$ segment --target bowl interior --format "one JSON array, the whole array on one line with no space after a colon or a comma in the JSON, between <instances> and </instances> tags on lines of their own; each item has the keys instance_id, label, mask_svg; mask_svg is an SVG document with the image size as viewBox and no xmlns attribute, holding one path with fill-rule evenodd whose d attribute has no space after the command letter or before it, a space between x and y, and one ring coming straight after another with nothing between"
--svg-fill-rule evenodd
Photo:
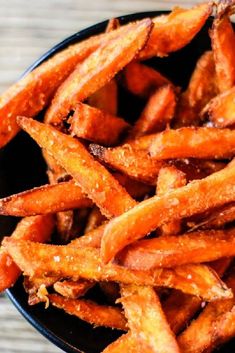
<instances>
[{"instance_id":1,"label":"bowl interior","mask_svg":"<svg viewBox=\"0 0 235 353\"><path fill-rule=\"evenodd\" d=\"M11 289L7 291L9 297L22 314L34 327L55 344L67 352L74 352L97 353L102 351L107 345L118 337L122 333L115 330L100 328L92 328L92 326L55 308L44 309L42 305L30 307L27 303L27 297L22 286L22 281L20 278L16 285ZM31 138L22 131L17 137L2 150L0 152L0 197L2 197L43 184L47 182L46 173L46 167L38 147ZM210 41L208 35L208 29L211 23L210 19L201 31L188 46L164 59L158 58L148 60L148 64L157 69L171 79L176 86L186 87L195 64L200 55L206 50L210 49ZM93 35L103 31L106 27L107 21L101 23L79 32L57 45L49 51L26 71L30 71L55 53L72 44ZM145 103L130 94L120 87L119 91L120 109L119 114L130 121L134 121L138 116ZM16 223L17 219L10 217L0 217L0 234L5 235L11 234ZM120 17L121 24L146 17L151 17L162 14L162 12L148 12ZM220 352L230 352L235 351L235 341L231 341L228 345L223 347ZM99 293L96 292L92 294L99 297L100 302L102 300Z\"/></svg>"}]
</instances>

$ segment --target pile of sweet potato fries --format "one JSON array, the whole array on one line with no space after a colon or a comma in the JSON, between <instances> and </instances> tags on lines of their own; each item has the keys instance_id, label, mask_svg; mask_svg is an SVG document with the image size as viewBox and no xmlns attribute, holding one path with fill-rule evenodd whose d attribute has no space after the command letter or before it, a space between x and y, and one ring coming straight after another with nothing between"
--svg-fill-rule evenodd
<instances>
[{"instance_id":1,"label":"pile of sweet potato fries","mask_svg":"<svg viewBox=\"0 0 235 353\"><path fill-rule=\"evenodd\" d=\"M176 8L170 14L149 18L121 26L117 19L110 20L105 33L89 38L66 49L55 55L11 87L0 97L0 147L4 146L23 128L41 148L48 167L48 184L0 200L0 214L22 217L12 235L3 239L0 255L0 291L12 287L22 272L30 306L44 301L96 326L104 326L127 331L120 338L105 349L105 353L121 352L192 353L209 352L235 336L235 267L233 260L235 253L235 129L235 35L230 19L234 9L235 0L204 3L189 9ZM185 92L162 74L146 64L143 60L156 56L164 57L186 46L201 29L214 11L214 18L210 34L212 49L199 58ZM133 126L119 115L118 91L120 86L146 104ZM108 305L101 305L83 297L97 285L107 298ZM32 119L46 107L44 123ZM53 232L56 245L49 242Z\"/></svg>"}]
</instances>

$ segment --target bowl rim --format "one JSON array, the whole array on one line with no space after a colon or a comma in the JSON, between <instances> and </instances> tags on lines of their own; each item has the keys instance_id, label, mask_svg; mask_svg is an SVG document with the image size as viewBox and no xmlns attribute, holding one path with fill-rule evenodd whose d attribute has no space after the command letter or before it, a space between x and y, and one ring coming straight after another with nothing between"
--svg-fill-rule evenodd
<instances>
[{"instance_id":1,"label":"bowl rim","mask_svg":"<svg viewBox=\"0 0 235 353\"><path fill-rule=\"evenodd\" d=\"M6 291L7 296L16 308L20 313L35 329L52 343L59 348L66 352L71 353L86 353L68 342L48 328L41 321L36 315L31 313L27 310L27 306L24 304L23 299L16 295L13 290L14 287L7 290ZM50 58L55 54L61 51L71 45L79 42L92 36L100 33L104 31L106 27L109 20L104 20L77 32L58 43L53 46L52 48L47 51L38 59L31 65L30 65L20 77L21 78L27 74L32 71L41 64ZM155 16L159 16L170 12L170 10L152 10L154 11L139 12L131 14L123 15L116 17L119 21L123 24L133 21L142 19L147 17L151 18Z\"/></svg>"}]
</instances>

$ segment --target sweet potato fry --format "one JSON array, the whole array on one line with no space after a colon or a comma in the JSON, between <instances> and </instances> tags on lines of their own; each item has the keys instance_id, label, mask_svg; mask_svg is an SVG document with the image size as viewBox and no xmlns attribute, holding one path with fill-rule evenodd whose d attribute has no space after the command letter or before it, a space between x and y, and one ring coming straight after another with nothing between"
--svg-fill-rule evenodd
<instances>
[{"instance_id":1,"label":"sweet potato fry","mask_svg":"<svg viewBox=\"0 0 235 353\"><path fill-rule=\"evenodd\" d=\"M119 263L129 268L140 270L148 270L152 268L168 267L170 268L178 265L182 265L191 263L200 263L212 261L225 257L231 257L235 255L235 249L233 249L235 241L235 230L234 228L230 230L216 230L192 232L181 236L162 236L157 238L139 241L132 244L125 248L118 256L118 263Z\"/></svg>"},{"instance_id":2,"label":"sweet potato fry","mask_svg":"<svg viewBox=\"0 0 235 353\"><path fill-rule=\"evenodd\" d=\"M107 165L113 169L121 172L136 180L152 185L156 185L157 177L160 169L163 165L163 161L157 161L151 158L146 151L141 150L131 146L133 144L125 144L119 147L111 148L105 148L99 145L91 144L89 147L89 149L93 155L97 157L100 161L104 161Z\"/></svg>"},{"instance_id":3,"label":"sweet potato fry","mask_svg":"<svg viewBox=\"0 0 235 353\"><path fill-rule=\"evenodd\" d=\"M217 95L218 91L216 78L215 65L212 51L207 51L200 57L197 63L194 71L191 77L187 90L181 94L176 110L176 113L174 127L188 126L192 125L196 126L200 124L202 120L202 117L200 117L200 112L205 106L213 97Z\"/></svg>"},{"instance_id":4,"label":"sweet potato fry","mask_svg":"<svg viewBox=\"0 0 235 353\"><path fill-rule=\"evenodd\" d=\"M173 118L176 104L176 99L174 90L171 85L166 85L155 91L148 101L144 109L139 118L136 122L133 128L130 132L128 136L128 140L147 134L153 133L164 130L171 120Z\"/></svg>"},{"instance_id":5,"label":"sweet potato fry","mask_svg":"<svg viewBox=\"0 0 235 353\"><path fill-rule=\"evenodd\" d=\"M135 353L142 353L143 351L143 344L141 347L140 345L136 338L130 333L132 332L128 332L128 333L123 335L118 339L106 347L102 352L103 353L118 353L122 352Z\"/></svg>"},{"instance_id":6,"label":"sweet potato fry","mask_svg":"<svg viewBox=\"0 0 235 353\"><path fill-rule=\"evenodd\" d=\"M86 234L95 229L103 223L106 219L101 213L98 207L94 206L89 215L88 218L85 229L84 233Z\"/></svg>"},{"instance_id":7,"label":"sweet potato fry","mask_svg":"<svg viewBox=\"0 0 235 353\"><path fill-rule=\"evenodd\" d=\"M175 288L187 293L199 296L208 301L215 300L219 298L227 298L231 297L231 292L212 270L203 265L187 265L170 269L156 269L152 271L141 271L133 270L111 263L104 265L99 254L99 249L89 248L81 248L73 245L60 246L41 244L20 240L5 238L3 244L14 260L25 274L31 277L37 277L46 276L55 277L57 281L61 278L69 278L75 281L81 278L97 281L113 281L128 284L144 285Z\"/></svg>"},{"instance_id":8,"label":"sweet potato fry","mask_svg":"<svg viewBox=\"0 0 235 353\"><path fill-rule=\"evenodd\" d=\"M0 214L5 215L9 215L22 217L43 214L59 212L65 210L69 210L74 208L91 207L93 203L82 192L80 187L72 180L70 181L56 184L46 185L22 192L18 194L13 195L0 200Z\"/></svg>"},{"instance_id":9,"label":"sweet potato fry","mask_svg":"<svg viewBox=\"0 0 235 353\"><path fill-rule=\"evenodd\" d=\"M227 127L232 126L235 124L235 87L234 87L229 90L222 93L211 100L208 104L203 111L203 114L207 112L208 112L210 120L216 128L223 128Z\"/></svg>"},{"instance_id":10,"label":"sweet potato fry","mask_svg":"<svg viewBox=\"0 0 235 353\"><path fill-rule=\"evenodd\" d=\"M70 111L75 108L77 102L84 100L111 80L115 75L118 72L131 61L132 61L146 43L152 29L152 22L149 18L144 20L134 23L111 32L109 34L114 36L103 45L102 45L84 61L76 67L75 71L65 80L58 90L46 114L46 121L57 126L61 126L63 119L66 118Z\"/></svg>"},{"instance_id":11,"label":"sweet potato fry","mask_svg":"<svg viewBox=\"0 0 235 353\"><path fill-rule=\"evenodd\" d=\"M15 230L11 236L14 239L20 239L31 240L37 242L43 242L48 241L50 237L54 227L54 220L52 215L41 216L29 217L22 219L18 224ZM0 292L14 285L19 276L21 272L17 265L14 262L11 257L5 249L1 248L0 251Z\"/></svg>"},{"instance_id":12,"label":"sweet potato fry","mask_svg":"<svg viewBox=\"0 0 235 353\"><path fill-rule=\"evenodd\" d=\"M113 174L114 176L119 182L127 191L132 197L136 199L140 199L142 198L153 191L153 187L151 186L138 181L130 178L126 175L121 173L115 172Z\"/></svg>"},{"instance_id":13,"label":"sweet potato fry","mask_svg":"<svg viewBox=\"0 0 235 353\"><path fill-rule=\"evenodd\" d=\"M152 94L154 93L156 89L164 85L171 84L169 80L160 73L154 69L144 64L140 63L136 61L129 63L123 71L123 78L124 84L128 91L129 91L133 94L144 98L148 98Z\"/></svg>"},{"instance_id":14,"label":"sweet potato fry","mask_svg":"<svg viewBox=\"0 0 235 353\"><path fill-rule=\"evenodd\" d=\"M94 282L85 280L80 280L75 282L68 280L64 280L66 281L61 281L55 282L53 286L55 291L61 295L67 298L75 299L79 297L84 296L87 291L94 285Z\"/></svg>"},{"instance_id":15,"label":"sweet potato fry","mask_svg":"<svg viewBox=\"0 0 235 353\"><path fill-rule=\"evenodd\" d=\"M64 310L68 314L77 316L78 318L96 326L102 326L114 328L121 330L127 330L127 323L125 318L122 312L119 308L110 306L100 305L90 300L78 299L65 298L56 294L51 294L48 296L51 304L56 307Z\"/></svg>"},{"instance_id":16,"label":"sweet potato fry","mask_svg":"<svg viewBox=\"0 0 235 353\"><path fill-rule=\"evenodd\" d=\"M187 184L186 178L184 173L173 166L167 166L161 168L158 175L156 192L158 196L164 195L165 193L183 186ZM161 228L162 234L165 235L175 235L180 233L181 231L181 220L177 220L164 224Z\"/></svg>"},{"instance_id":17,"label":"sweet potato fry","mask_svg":"<svg viewBox=\"0 0 235 353\"><path fill-rule=\"evenodd\" d=\"M88 98L88 102L90 106L95 107L109 114L113 115L117 115L118 107L118 89L117 84L115 79L113 79L110 81L104 86L94 93Z\"/></svg>"},{"instance_id":18,"label":"sweet potato fry","mask_svg":"<svg viewBox=\"0 0 235 353\"><path fill-rule=\"evenodd\" d=\"M221 93L233 87L235 83L235 55L234 51L235 41L235 34L231 23L228 14L225 13L224 15L214 20L212 28L210 32L211 42L214 56L215 64L217 79L217 85Z\"/></svg>"},{"instance_id":19,"label":"sweet potato fry","mask_svg":"<svg viewBox=\"0 0 235 353\"><path fill-rule=\"evenodd\" d=\"M213 212L203 223L202 228L207 228L205 229L214 228L220 228L226 224L234 221L235 219L235 205L233 204L231 205L225 206L217 211Z\"/></svg>"},{"instance_id":20,"label":"sweet potato fry","mask_svg":"<svg viewBox=\"0 0 235 353\"><path fill-rule=\"evenodd\" d=\"M163 15L153 19L154 27L147 45L140 53L140 59L146 59L155 56L165 56L170 53L180 49L187 45L200 30L203 26L210 15L212 11L212 3L202 3L190 9L184 9L177 7L168 15Z\"/></svg>"},{"instance_id":21,"label":"sweet potato fry","mask_svg":"<svg viewBox=\"0 0 235 353\"><path fill-rule=\"evenodd\" d=\"M128 321L128 325L133 335L136 336L140 344L150 348L144 352L154 352L158 353L173 352L180 352L174 335L170 329L158 298L153 288L148 286L124 285L121 288L121 297L120 301L122 302L126 316ZM158 335L160 331L162 335Z\"/></svg>"},{"instance_id":22,"label":"sweet potato fry","mask_svg":"<svg viewBox=\"0 0 235 353\"><path fill-rule=\"evenodd\" d=\"M221 334L223 337L223 331L226 327L225 333L228 330L233 329L233 333L235 332L234 328L234 324L230 328L226 324L227 318L231 319L231 314L234 320L234 298L229 299L216 301L215 303L209 303L196 320L194 320L188 328L178 337L178 341L181 349L183 352L190 353L188 352L197 353L203 352L209 348L215 348L215 345ZM230 275L226 281L229 287L231 287L235 294L235 277L234 272ZM229 321L230 325L231 323L230 319Z\"/></svg>"},{"instance_id":23,"label":"sweet potato fry","mask_svg":"<svg viewBox=\"0 0 235 353\"><path fill-rule=\"evenodd\" d=\"M127 245L144 236L167 222L191 216L191 215L209 210L211 208L218 207L226 203L234 201L235 195L234 182L235 170L235 166L233 165L200 180L198 180L188 184L185 186L172 191L161 197L155 196L147 200L143 201L126 213L110 221L106 226L104 234L102 238L101 247L101 257L106 262L110 261L115 255ZM213 187L213 194L211 191Z\"/></svg>"},{"instance_id":24,"label":"sweet potato fry","mask_svg":"<svg viewBox=\"0 0 235 353\"><path fill-rule=\"evenodd\" d=\"M41 147L46 148L66 170L81 186L82 190L97 204L103 214L108 217L120 214L133 207L136 203L112 175L99 163L93 158L82 144L77 140L56 130L56 129L52 127L27 118L22 117L17 119L21 127L29 133L31 137L37 141Z\"/></svg>"},{"instance_id":25,"label":"sweet potato fry","mask_svg":"<svg viewBox=\"0 0 235 353\"><path fill-rule=\"evenodd\" d=\"M178 158L186 158L190 157L197 158L221 158L232 157L235 153L235 132L228 129L222 129L202 127L197 128L193 127L187 127L176 130L165 130L164 132L157 134L150 147L150 153L152 157L159 160L163 159ZM206 148L202 147L206 146Z\"/></svg>"},{"instance_id":26,"label":"sweet potato fry","mask_svg":"<svg viewBox=\"0 0 235 353\"><path fill-rule=\"evenodd\" d=\"M68 121L70 125L70 132L72 136L76 136L87 140L107 146L111 146L117 144L121 134L131 126L125 121L121 118L117 117L93 107L82 103L77 103L75 111L73 115Z\"/></svg>"},{"instance_id":27,"label":"sweet potato fry","mask_svg":"<svg viewBox=\"0 0 235 353\"><path fill-rule=\"evenodd\" d=\"M105 32L108 33L114 30L119 28L120 27L120 23L118 19L116 18L111 18L108 22Z\"/></svg>"}]
</instances>

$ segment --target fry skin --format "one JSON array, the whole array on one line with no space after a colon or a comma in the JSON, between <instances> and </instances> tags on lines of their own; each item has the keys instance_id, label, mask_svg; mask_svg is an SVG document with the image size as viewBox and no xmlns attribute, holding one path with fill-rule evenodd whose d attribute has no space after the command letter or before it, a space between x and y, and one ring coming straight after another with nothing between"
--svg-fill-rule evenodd
<instances>
[{"instance_id":1,"label":"fry skin","mask_svg":"<svg viewBox=\"0 0 235 353\"><path fill-rule=\"evenodd\" d=\"M83 299L77 299L65 298L56 294L51 294L48 296L51 304L58 308L63 309L67 314L74 315L82 320L87 321L87 322L96 326L102 326L114 328L126 331L127 329L127 325L126 320L122 312L119 308L110 306L100 305L92 301Z\"/></svg>"},{"instance_id":2,"label":"fry skin","mask_svg":"<svg viewBox=\"0 0 235 353\"><path fill-rule=\"evenodd\" d=\"M12 233L11 238L16 239L20 239L31 240L37 242L44 242L48 241L50 237L54 227L54 219L52 215L41 216L29 217L22 219L18 224L14 232ZM0 293L14 285L19 276L21 272L18 266L14 262L11 257L5 249L1 248L0 251Z\"/></svg>"},{"instance_id":3,"label":"fry skin","mask_svg":"<svg viewBox=\"0 0 235 353\"><path fill-rule=\"evenodd\" d=\"M56 158L59 164L61 164L71 176L73 176L74 180L79 183L82 189L94 202L100 209L103 214L108 217L115 215L121 214L128 209L133 207L136 203L112 175L99 163L93 158L82 144L70 136L64 134L52 127L24 117L19 117L18 121L21 127L30 134L31 137L35 139L40 146L44 148Z\"/></svg>"},{"instance_id":4,"label":"fry skin","mask_svg":"<svg viewBox=\"0 0 235 353\"><path fill-rule=\"evenodd\" d=\"M187 45L200 30L203 26L210 15L212 10L212 4L208 2L197 5L190 9L184 9L177 7L168 15L163 15L153 19L154 26L148 42L145 48L140 53L140 59L146 59L155 56L163 57L170 53L180 49Z\"/></svg>"},{"instance_id":5,"label":"fry skin","mask_svg":"<svg viewBox=\"0 0 235 353\"><path fill-rule=\"evenodd\" d=\"M213 261L225 257L231 257L235 255L235 249L234 245L235 241L235 230L234 228L230 230L220 230L200 231L179 236L166 236L166 235L156 238L145 240L141 240L130 245L121 251L118 256L118 263L129 268L139 270L149 270L153 268L167 267L171 268L186 264L201 263Z\"/></svg>"},{"instance_id":6,"label":"fry skin","mask_svg":"<svg viewBox=\"0 0 235 353\"><path fill-rule=\"evenodd\" d=\"M73 72L63 83L58 90L46 114L46 122L59 127L72 109L75 107L77 102L84 100L107 83L125 66L131 61L133 60L138 53L145 45L152 29L152 22L149 18L144 20L134 23L111 32L109 34L114 36L103 45L102 45L76 68Z\"/></svg>"},{"instance_id":7,"label":"fry skin","mask_svg":"<svg viewBox=\"0 0 235 353\"><path fill-rule=\"evenodd\" d=\"M215 128L199 127L198 128L192 127L186 127L175 130L166 130L163 132L158 134L152 143L149 150L152 157L159 160L163 159L178 158L204 158L208 159L213 158L219 159L220 158L232 157L235 153L235 132L228 129L223 129L223 130Z\"/></svg>"},{"instance_id":8,"label":"fry skin","mask_svg":"<svg viewBox=\"0 0 235 353\"><path fill-rule=\"evenodd\" d=\"M136 336L141 346L143 345L149 348L144 352L151 352L162 353L169 352L175 353L180 351L174 335L170 329L163 311L161 307L161 304L153 288L151 287L147 287L131 285L123 285L121 288L121 294L122 296L120 300L123 305L128 324L135 338Z\"/></svg>"},{"instance_id":9,"label":"fry skin","mask_svg":"<svg viewBox=\"0 0 235 353\"><path fill-rule=\"evenodd\" d=\"M61 246L50 245L34 243L26 241L5 238L3 244L14 260L24 273L32 278L46 276L55 277L57 282L61 278L69 278L75 282L80 278L97 281L113 281L125 284L132 284L175 288L187 293L202 297L205 300L211 301L220 298L231 298L231 292L212 270L206 266L202 265L188 265L171 269L156 269L152 271L143 271L131 270L121 266L109 263L106 266L102 261L99 254L99 249L89 248L82 248L73 245Z\"/></svg>"},{"instance_id":10,"label":"fry skin","mask_svg":"<svg viewBox=\"0 0 235 353\"><path fill-rule=\"evenodd\" d=\"M5 215L9 215L23 217L41 214L55 213L58 212L68 210L75 208L92 207L92 202L82 192L80 187L72 180L70 181L56 184L46 185L22 192L18 194L12 195L3 199L0 199L0 214Z\"/></svg>"},{"instance_id":11,"label":"fry skin","mask_svg":"<svg viewBox=\"0 0 235 353\"><path fill-rule=\"evenodd\" d=\"M185 186L172 191L161 197L155 196L140 203L132 209L124 214L112 220L106 225L104 234L101 243L101 256L104 262L108 262L122 249L136 240L141 238L150 232L161 226L167 222L187 217L197 213L201 213L211 208L218 207L226 203L234 201L235 195L234 183L235 171L235 166L231 165L201 180L197 180L188 184ZM213 187L213 194L211 191Z\"/></svg>"},{"instance_id":12,"label":"fry skin","mask_svg":"<svg viewBox=\"0 0 235 353\"><path fill-rule=\"evenodd\" d=\"M148 98L154 93L156 89L164 85L171 84L169 80L160 73L154 69L144 64L140 63L136 61L133 61L124 68L123 73L123 82L128 91L129 91L133 94L143 98Z\"/></svg>"},{"instance_id":13,"label":"fry skin","mask_svg":"<svg viewBox=\"0 0 235 353\"><path fill-rule=\"evenodd\" d=\"M68 123L71 124L69 129L72 136L76 136L87 140L107 146L111 146L117 144L121 134L131 126L121 118L117 117L105 112L98 109L82 103L77 103L75 111L71 118L69 118ZM112 133L109 132L112 131Z\"/></svg>"},{"instance_id":14,"label":"fry skin","mask_svg":"<svg viewBox=\"0 0 235 353\"><path fill-rule=\"evenodd\" d=\"M64 297L68 298L75 299L79 297L84 296L87 291L93 286L94 286L94 282L85 280L80 280L76 282L68 280L64 280L66 281L59 281L54 283L53 287L55 291Z\"/></svg>"},{"instance_id":15,"label":"fry skin","mask_svg":"<svg viewBox=\"0 0 235 353\"><path fill-rule=\"evenodd\" d=\"M153 133L164 130L170 122L174 115L176 103L176 98L174 90L171 85L167 85L160 88L151 96L146 105L139 118L136 122L133 128L130 132L128 136L128 140L134 139L143 135Z\"/></svg>"}]
</instances>

